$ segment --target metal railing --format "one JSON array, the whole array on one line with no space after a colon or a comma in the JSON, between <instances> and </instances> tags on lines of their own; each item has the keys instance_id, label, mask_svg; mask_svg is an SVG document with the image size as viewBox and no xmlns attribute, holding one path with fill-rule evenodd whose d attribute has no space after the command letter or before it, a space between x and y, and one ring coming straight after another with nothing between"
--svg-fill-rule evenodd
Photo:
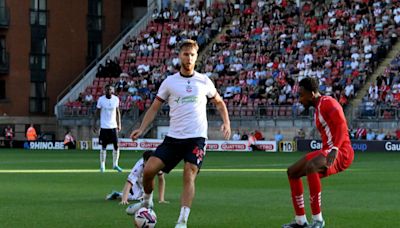
<instances>
[{"instance_id":1,"label":"metal railing","mask_svg":"<svg viewBox=\"0 0 400 228\"><path fill-rule=\"evenodd\" d=\"M314 110L300 112L293 109L293 106L261 106L250 108L246 106L227 107L231 121L232 127L255 125L259 126L286 127L302 127L306 126L313 127L314 125L313 120ZM353 128L358 126L362 123L366 128L378 129L382 128L387 129L392 129L397 128L400 123L400 110L392 107L378 107L375 107L375 114L366 116L363 113L363 107L348 107L349 110L346 116L349 128ZM91 120L95 108L85 107L73 107L65 105L60 105L58 109L60 120ZM125 111L122 117L124 126L122 134L128 135L132 130L140 125L145 111L140 116L137 108L134 107L129 110ZM169 110L168 105L164 105L159 112L154 126L161 125L168 125L169 119ZM222 121L219 113L214 106L207 107L207 117L210 124ZM394 112L394 115L389 118L387 112Z\"/></svg>"},{"instance_id":2,"label":"metal railing","mask_svg":"<svg viewBox=\"0 0 400 228\"><path fill-rule=\"evenodd\" d=\"M273 119L313 119L313 109L306 111L301 111L293 106L267 106L261 105L256 107L238 106L228 107L228 111L230 119L234 120L241 119L262 119L266 118ZM211 120L216 119L220 119L219 111L213 106L207 106L207 117ZM165 104L158 113L158 117L168 117L169 113L169 108Z\"/></svg>"},{"instance_id":3,"label":"metal railing","mask_svg":"<svg viewBox=\"0 0 400 228\"><path fill-rule=\"evenodd\" d=\"M400 118L400 109L397 107L390 106L388 105L370 106L363 104L361 104L357 109L353 109L353 112L356 118L360 119L364 119L369 120L367 119L373 120L371 119L388 120L386 121L395 120L399 120Z\"/></svg>"}]
</instances>

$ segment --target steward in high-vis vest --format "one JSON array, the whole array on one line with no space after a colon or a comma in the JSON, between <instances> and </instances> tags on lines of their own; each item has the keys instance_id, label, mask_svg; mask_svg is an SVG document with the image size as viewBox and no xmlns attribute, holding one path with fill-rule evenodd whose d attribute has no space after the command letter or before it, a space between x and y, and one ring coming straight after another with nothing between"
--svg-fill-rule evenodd
<instances>
[{"instance_id":1,"label":"steward in high-vis vest","mask_svg":"<svg viewBox=\"0 0 400 228\"><path fill-rule=\"evenodd\" d=\"M37 136L35 128L34 129L33 124L31 124L29 128L28 128L26 133L26 137L28 141L33 141L37 140Z\"/></svg>"}]
</instances>

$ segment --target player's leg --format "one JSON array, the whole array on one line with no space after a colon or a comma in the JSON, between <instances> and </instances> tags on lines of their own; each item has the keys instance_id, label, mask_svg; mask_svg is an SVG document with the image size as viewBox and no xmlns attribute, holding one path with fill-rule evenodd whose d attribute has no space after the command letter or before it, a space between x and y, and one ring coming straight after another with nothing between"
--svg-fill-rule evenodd
<instances>
[{"instance_id":1,"label":"player's leg","mask_svg":"<svg viewBox=\"0 0 400 228\"><path fill-rule=\"evenodd\" d=\"M118 165L120 155L120 151L118 145L118 137L116 129L112 129L111 134L113 146L113 169L119 171L117 172L122 172L122 168Z\"/></svg>"},{"instance_id":2,"label":"player's leg","mask_svg":"<svg viewBox=\"0 0 400 228\"><path fill-rule=\"evenodd\" d=\"M104 172L105 171L106 153L107 142L106 135L106 129L102 129L100 130L99 141L99 145L101 145L100 154L100 172Z\"/></svg>"},{"instance_id":3,"label":"player's leg","mask_svg":"<svg viewBox=\"0 0 400 228\"><path fill-rule=\"evenodd\" d=\"M306 170L307 180L309 186L310 202L312 213L312 217L313 223L312 221L311 227L315 228L319 228L324 227L324 221L322 217L321 206L321 192L322 190L320 176L326 174L326 153L320 153L314 156L310 156L306 158L308 159Z\"/></svg>"},{"instance_id":4,"label":"player's leg","mask_svg":"<svg viewBox=\"0 0 400 228\"><path fill-rule=\"evenodd\" d=\"M143 173L143 186L144 192L142 201L138 203L129 206L126 210L127 214L132 215L134 215L141 207L145 207L149 208L153 207L153 199L154 179L155 175L165 166L163 162L160 158L152 156L149 159L146 163Z\"/></svg>"},{"instance_id":5,"label":"player's leg","mask_svg":"<svg viewBox=\"0 0 400 228\"><path fill-rule=\"evenodd\" d=\"M122 196L122 192L119 192L114 190L109 194L107 195L105 199L108 200L113 200L120 199Z\"/></svg>"},{"instance_id":6,"label":"player's leg","mask_svg":"<svg viewBox=\"0 0 400 228\"><path fill-rule=\"evenodd\" d=\"M194 196L195 196L195 181L199 168L195 165L191 163L187 162L186 162L184 166L183 179L183 191L181 197L181 208L180 215L177 222L177 226L175 227L185 227L187 223L190 212L190 210Z\"/></svg>"},{"instance_id":7,"label":"player's leg","mask_svg":"<svg viewBox=\"0 0 400 228\"><path fill-rule=\"evenodd\" d=\"M205 148L205 138L195 138L193 139L188 139L187 145L184 152L184 157L185 165L184 163L183 184L183 191L181 197L181 208L180 215L177 222L176 228L185 227L187 223L190 212L191 205L195 195L195 181L198 173L202 165L205 154L204 148Z\"/></svg>"},{"instance_id":8,"label":"player's leg","mask_svg":"<svg viewBox=\"0 0 400 228\"><path fill-rule=\"evenodd\" d=\"M101 172L105 172L105 168L106 156L106 145L103 146L102 144L102 147L100 151L100 170Z\"/></svg>"},{"instance_id":9,"label":"player's leg","mask_svg":"<svg viewBox=\"0 0 400 228\"><path fill-rule=\"evenodd\" d=\"M143 182L144 196L143 194L144 205L152 205L152 194L154 189L154 185L155 181L154 178L163 167L165 166L163 162L160 158L153 156L149 158L149 159L146 163L143 174Z\"/></svg>"},{"instance_id":10,"label":"player's leg","mask_svg":"<svg viewBox=\"0 0 400 228\"><path fill-rule=\"evenodd\" d=\"M321 207L321 201L322 203L321 194L322 190L320 178L329 176L343 171L349 167L353 160L354 155L351 145L350 145L339 148L337 156L334 162L331 166L327 168L326 165L327 162L326 157L328 155L328 151L321 151L318 155L309 158L309 160L306 172L310 191L310 201L312 212L313 218L313 222L310 227L315 228L319 228L324 227L325 223L322 216Z\"/></svg>"},{"instance_id":11,"label":"player's leg","mask_svg":"<svg viewBox=\"0 0 400 228\"><path fill-rule=\"evenodd\" d=\"M287 171L291 192L291 196L293 205L295 212L295 221L291 223L282 225L283 228L300 227L307 227L308 224L304 207L304 192L303 185L301 177L306 175L306 171L307 161L306 157L303 157L288 168Z\"/></svg>"}]
</instances>

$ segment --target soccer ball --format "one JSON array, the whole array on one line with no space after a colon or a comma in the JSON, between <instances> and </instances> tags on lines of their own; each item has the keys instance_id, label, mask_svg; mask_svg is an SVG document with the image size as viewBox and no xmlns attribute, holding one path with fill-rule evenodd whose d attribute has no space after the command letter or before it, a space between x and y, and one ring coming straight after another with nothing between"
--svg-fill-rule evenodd
<instances>
[{"instance_id":1,"label":"soccer ball","mask_svg":"<svg viewBox=\"0 0 400 228\"><path fill-rule=\"evenodd\" d=\"M157 218L155 213L154 210L143 207L136 212L134 217L135 223L136 226L140 228L154 228L157 222Z\"/></svg>"}]
</instances>

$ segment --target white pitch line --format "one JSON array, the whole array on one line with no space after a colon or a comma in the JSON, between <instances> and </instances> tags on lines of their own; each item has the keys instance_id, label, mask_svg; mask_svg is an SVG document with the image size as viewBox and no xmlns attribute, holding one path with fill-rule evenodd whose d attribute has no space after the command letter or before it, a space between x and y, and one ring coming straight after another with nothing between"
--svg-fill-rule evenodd
<instances>
[{"instance_id":1,"label":"white pitch line","mask_svg":"<svg viewBox=\"0 0 400 228\"><path fill-rule=\"evenodd\" d=\"M24 170L0 170L0 174L13 173L67 173L99 173L101 172L97 169L44 169L39 169L41 170L35 169L28 169ZM227 168L229 169L201 169L201 172L284 172L287 170L285 169L266 169L268 168L262 169L231 169ZM183 169L175 169L170 172L183 172ZM117 173L116 171L112 170L107 170L104 172L111 173ZM125 170L124 173L129 173L130 171Z\"/></svg>"}]
</instances>

